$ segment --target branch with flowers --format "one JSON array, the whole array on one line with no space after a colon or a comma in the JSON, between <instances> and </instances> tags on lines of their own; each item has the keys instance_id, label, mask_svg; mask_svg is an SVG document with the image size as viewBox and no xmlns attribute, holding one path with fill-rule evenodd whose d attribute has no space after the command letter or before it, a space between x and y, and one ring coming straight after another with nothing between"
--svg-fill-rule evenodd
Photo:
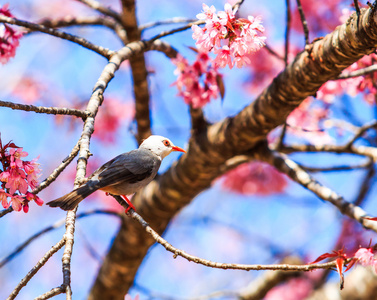
<instances>
[{"instance_id":1,"label":"branch with flowers","mask_svg":"<svg viewBox=\"0 0 377 300\"><path fill-rule=\"evenodd\" d=\"M268 88L250 105L233 118L227 118L223 121L218 123L205 125L204 135L200 132L194 133L190 140L188 154L162 176L157 179L156 183L150 185L134 197L137 211L147 219L156 221L149 221L159 234L163 231L173 215L188 203L199 193L210 186L212 180L221 174L221 166L232 156L248 149L253 149L266 135L270 130L283 123L290 112L300 104L307 97L314 94L321 85L331 78L336 78L348 66L359 59L362 55L367 54L375 47L375 38L372 33L368 40L371 45L360 44L349 44L346 38L337 40L341 45L342 55L337 52L339 48L332 47L331 41L340 36L347 36L349 28L353 28L352 34L358 35L372 32L365 27L368 21L373 23L373 10L363 10L362 18L363 24L356 25L356 17L352 16L347 23L339 27L335 31L324 38L316 41L305 51L300 53L296 58L283 72L279 74ZM138 268L134 260L123 259L121 269L117 253L128 253L124 249L135 247L134 238L128 232L136 232L137 236L143 234L132 223L126 220L113 244L92 290L92 295L98 295L102 293L121 294L126 287L119 288L120 283L128 282L130 272L135 273ZM375 152L375 148L360 146L348 151L371 155ZM111 285L104 287L100 280L113 273L117 269L117 275ZM152 242L146 238L136 244L139 251L145 253ZM156 211L170 211L169 215L156 213ZM311 82L310 86L302 87L301 82ZM323 148L329 148L340 149L336 146L324 145ZM154 204L154 211L148 207L152 200ZM186 74L182 73L183 79Z\"/></svg>"},{"instance_id":2,"label":"branch with flowers","mask_svg":"<svg viewBox=\"0 0 377 300\"><path fill-rule=\"evenodd\" d=\"M341 80L364 76L346 88L364 92L369 102L373 100L367 93L374 95L377 89L374 83L374 69L369 65L375 61L374 53L367 58L362 57L373 52L377 46L376 27L376 12L374 6L351 16L349 20L322 39L308 43L308 30L301 6L298 2L305 33L306 48L289 64L289 42L287 37L284 58L285 68L260 95L257 99L234 116L212 124L206 120L203 108L214 99L225 97L224 78L219 70L223 68L248 67L266 43L260 16L237 17L237 12L243 0L232 6L226 3L223 11L216 11L215 7L203 4L203 11L196 16L200 20L184 26L161 32L148 40L143 40L141 32L146 26L139 26L135 12L136 2L129 0L122 1L122 12L119 13L92 0L82 0L84 4L105 15L114 22L84 21L45 21L39 24L18 20L9 11L7 5L0 8L0 20L4 27L0 43L0 61L4 64L14 57L22 35L11 24L46 33L76 43L96 52L108 60L97 81L85 109L58 109L0 102L3 106L36 112L74 115L82 117L84 122L80 138L69 157L38 188L36 178L39 169L35 161L23 161L27 153L11 142L0 146L0 157L2 165L0 172L1 189L0 196L4 207L11 205L15 211L28 211L30 202L43 203L36 194L58 177L61 171L78 155L78 160L75 187L85 178L87 161L92 154L89 150L97 114L106 101L104 94L110 82L124 61L130 60L136 106L137 138L138 142L151 133L148 75L143 52L155 50L165 53L176 66L177 79L174 84L178 90L178 94L189 107L192 124L188 153L133 198L138 213L131 210L131 217L140 222L141 226L130 218L123 218L121 226L90 293L89 299L122 298L131 284L143 258L155 240L175 255L203 265L216 268L250 270L289 270L306 271L314 269L335 267L343 279L343 265L348 264L348 269L356 262L375 267L374 247L361 248L350 257L339 250L324 254L320 258L333 258L333 262L301 266L283 265L265 265L223 264L188 254L184 251L174 247L161 236L171 219L198 194L210 187L215 179L244 162L241 157L261 158L269 163L268 167L254 161L254 167L247 167L249 173L268 170L271 177L279 177L272 170L274 165L321 198L331 202L340 210L366 227L376 231L376 219L367 217L365 210L346 201L327 187L320 184L298 165L281 153L265 151L267 134L284 123L283 135L280 131L279 151L332 151L338 153L352 153L371 158L364 166L369 167L377 158L377 149L373 146L356 145L357 141L368 131L376 128L375 122L362 125L345 146L330 145L327 139L322 146L301 144L296 147L287 145L284 138L288 134L315 133L324 140L324 131L319 125L323 119L329 115L329 90L339 90ZM64 292L68 300L72 297L71 278L71 265L76 219L76 209L68 212L65 221L66 228L63 238L49 250L19 284L9 298L13 300L24 285L38 272L56 251L64 247L62 259L63 284L38 297L43 300ZM77 24L85 25L95 22L116 31L125 45L118 52L95 45L80 37L49 28ZM191 49L198 55L192 64L168 44L157 39L183 31L192 27L196 48ZM313 109L311 101L304 100L316 93L321 109ZM283 179L276 188L281 191L286 184ZM258 191L267 194L267 187L257 187ZM238 172L235 177L239 182L242 176Z\"/></svg>"}]
</instances>

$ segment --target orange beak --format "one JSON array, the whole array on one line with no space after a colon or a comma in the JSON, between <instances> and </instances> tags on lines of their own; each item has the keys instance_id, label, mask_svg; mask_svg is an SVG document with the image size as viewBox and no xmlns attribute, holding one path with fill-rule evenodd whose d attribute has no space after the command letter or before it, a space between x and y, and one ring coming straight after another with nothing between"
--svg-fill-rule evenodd
<instances>
[{"instance_id":1,"label":"orange beak","mask_svg":"<svg viewBox=\"0 0 377 300\"><path fill-rule=\"evenodd\" d=\"M183 149L177 146L172 146L172 150L175 151L177 151L185 153L187 152Z\"/></svg>"}]
</instances>

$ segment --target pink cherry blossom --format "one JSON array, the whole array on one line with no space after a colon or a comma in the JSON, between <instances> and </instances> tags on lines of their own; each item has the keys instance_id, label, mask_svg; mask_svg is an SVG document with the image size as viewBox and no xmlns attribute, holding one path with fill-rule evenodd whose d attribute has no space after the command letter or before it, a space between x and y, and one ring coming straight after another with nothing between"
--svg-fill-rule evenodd
<instances>
[{"instance_id":1,"label":"pink cherry blossom","mask_svg":"<svg viewBox=\"0 0 377 300\"><path fill-rule=\"evenodd\" d=\"M211 20L215 16L216 10L214 6L208 7L209 6L203 3L202 8L203 6L203 12L196 15L196 17L200 20Z\"/></svg>"},{"instance_id":2,"label":"pink cherry blossom","mask_svg":"<svg viewBox=\"0 0 377 300\"><path fill-rule=\"evenodd\" d=\"M364 267L371 266L375 274L377 274L377 260L375 257L375 249L370 247L368 248L361 248L355 253L354 257L357 258L358 262Z\"/></svg>"},{"instance_id":3,"label":"pink cherry blossom","mask_svg":"<svg viewBox=\"0 0 377 300\"><path fill-rule=\"evenodd\" d=\"M14 168L19 167L17 168L21 168L23 167L23 163L21 159L20 158L28 156L28 153L21 150L24 148L11 148L9 151L11 163L11 167Z\"/></svg>"},{"instance_id":4,"label":"pink cherry blossom","mask_svg":"<svg viewBox=\"0 0 377 300\"><path fill-rule=\"evenodd\" d=\"M28 186L26 181L25 180L26 175L20 170L17 168L10 170L10 176L7 183L6 183L5 187L9 189L9 194L13 195L18 189L24 195L27 191Z\"/></svg>"},{"instance_id":5,"label":"pink cherry blossom","mask_svg":"<svg viewBox=\"0 0 377 300\"><path fill-rule=\"evenodd\" d=\"M222 77L217 70L217 66L212 66L214 65L207 53L199 52L195 61L191 66L185 58L178 54L176 58L171 60L177 67L174 73L178 76L176 82L172 83L177 86L179 92L178 95L182 97L187 104L192 105L193 108L197 108L202 107L212 99L218 98L220 90L218 86L218 79Z\"/></svg>"},{"instance_id":6,"label":"pink cherry blossom","mask_svg":"<svg viewBox=\"0 0 377 300\"><path fill-rule=\"evenodd\" d=\"M228 46L224 45L221 49L216 49L214 53L217 54L217 55L214 61L217 67L224 68L228 63L229 68L232 69L233 65L233 63L231 59L231 54L230 50Z\"/></svg>"},{"instance_id":7,"label":"pink cherry blossom","mask_svg":"<svg viewBox=\"0 0 377 300\"><path fill-rule=\"evenodd\" d=\"M224 11L219 11L218 14L219 18L223 19L227 19L230 23L231 22L235 20L235 15L237 11L237 8L236 8L233 10L231 5L228 3L227 2L224 6Z\"/></svg>"},{"instance_id":8,"label":"pink cherry blossom","mask_svg":"<svg viewBox=\"0 0 377 300\"><path fill-rule=\"evenodd\" d=\"M283 192L287 185L287 181L285 177L273 167L267 163L255 161L257 162L246 163L241 165L224 175L223 187L229 190L242 194L251 195L255 194L260 195L265 195Z\"/></svg>"},{"instance_id":9,"label":"pink cherry blossom","mask_svg":"<svg viewBox=\"0 0 377 300\"><path fill-rule=\"evenodd\" d=\"M23 205L24 199L22 196L18 195L15 195L11 196L11 198L12 208L16 211L21 211Z\"/></svg>"},{"instance_id":10,"label":"pink cherry blossom","mask_svg":"<svg viewBox=\"0 0 377 300\"><path fill-rule=\"evenodd\" d=\"M7 198L8 198L8 194L2 189L0 189L0 200L2 204L2 205L6 210L9 206L9 204Z\"/></svg>"},{"instance_id":11,"label":"pink cherry blossom","mask_svg":"<svg viewBox=\"0 0 377 300\"><path fill-rule=\"evenodd\" d=\"M19 39L22 37L23 33L12 28L6 24L2 24L0 28L0 63L4 64L8 62L10 58L15 57L16 49L19 45ZM4 15L8 17L13 17L9 10L9 5L5 4L0 10L0 14Z\"/></svg>"},{"instance_id":12,"label":"pink cherry blossom","mask_svg":"<svg viewBox=\"0 0 377 300\"><path fill-rule=\"evenodd\" d=\"M32 193L28 192L26 194L26 198L29 202L30 201L34 200L36 203L36 204L40 206L43 205L44 202L36 195Z\"/></svg>"},{"instance_id":13,"label":"pink cherry blossom","mask_svg":"<svg viewBox=\"0 0 377 300\"><path fill-rule=\"evenodd\" d=\"M210 9L207 5L203 4L203 13L197 15L198 19L206 21L203 29L196 25L192 26L193 33L192 37L196 40L196 45L200 52L208 52L213 50L217 56L215 60L217 66L224 67L227 65L231 68L235 65L240 67L251 62L249 57L246 57L246 54L254 53L264 46L265 37L259 35L265 31L261 23L261 18L249 16L248 19L238 19L235 17L236 9L233 10L230 4L226 3L224 7L224 11L220 11L216 14L216 10L212 5Z\"/></svg>"},{"instance_id":14,"label":"pink cherry blossom","mask_svg":"<svg viewBox=\"0 0 377 300\"><path fill-rule=\"evenodd\" d=\"M354 257L356 257L357 258L359 263L364 266L372 265L374 260L374 254L371 248L361 248L355 253Z\"/></svg>"},{"instance_id":15,"label":"pink cherry blossom","mask_svg":"<svg viewBox=\"0 0 377 300\"><path fill-rule=\"evenodd\" d=\"M245 55L241 56L243 55L239 55L235 56L234 60L234 64L239 68L243 67L242 66L250 63L250 59Z\"/></svg>"},{"instance_id":16,"label":"pink cherry blossom","mask_svg":"<svg viewBox=\"0 0 377 300\"><path fill-rule=\"evenodd\" d=\"M10 178L10 173L5 171L4 170L1 174L0 172L0 181L5 182L5 183L8 182L9 176Z\"/></svg>"},{"instance_id":17,"label":"pink cherry blossom","mask_svg":"<svg viewBox=\"0 0 377 300\"><path fill-rule=\"evenodd\" d=\"M23 210L25 213L29 211L29 202L34 200L37 205L42 205L43 201L36 195L29 192L28 188L34 189L38 184L38 178L40 171L39 164L35 161L39 158L34 159L31 161L24 161L21 159L29 154L20 147L17 147L14 143L10 142L5 145L3 145L0 138L0 201L3 207L8 208L11 204L14 211L19 211Z\"/></svg>"}]
</instances>

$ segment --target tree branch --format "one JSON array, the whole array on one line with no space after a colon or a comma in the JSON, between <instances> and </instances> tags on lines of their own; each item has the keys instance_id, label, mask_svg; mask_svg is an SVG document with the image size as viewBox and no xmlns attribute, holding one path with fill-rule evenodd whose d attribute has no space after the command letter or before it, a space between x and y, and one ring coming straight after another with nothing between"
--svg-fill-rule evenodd
<instances>
[{"instance_id":1,"label":"tree branch","mask_svg":"<svg viewBox=\"0 0 377 300\"><path fill-rule=\"evenodd\" d=\"M164 174L150 184L137 194L133 198L138 213L144 217L159 234L163 232L171 219L180 209L189 203L199 193L209 187L214 179L221 174L220 167L230 158L254 148L258 143L266 138L267 133L279 125L283 124L288 114L309 96L314 94L325 81L337 78L343 70L366 54L373 52L377 44L377 27L373 10L369 9L361 12L359 26L356 26L356 14L352 15L348 22L340 26L321 40L317 40L307 49L299 54L293 62L281 73L274 80L262 93L256 100L234 117L227 118L221 122L209 126L207 131L190 139L188 152ZM89 299L99 299L105 297L121 298L132 284L134 276L145 254L154 241L133 223L126 219L123 223L101 268L91 291ZM361 152L367 153L370 149L358 147Z\"/></svg>"},{"instance_id":2,"label":"tree branch","mask_svg":"<svg viewBox=\"0 0 377 300\"><path fill-rule=\"evenodd\" d=\"M50 257L64 246L65 242L64 238L61 240L46 253L38 262L28 273L15 288L7 299L8 300L13 300L17 296L20 291L31 279L48 260ZM61 292L59 294L63 292L61 290Z\"/></svg>"},{"instance_id":3,"label":"tree branch","mask_svg":"<svg viewBox=\"0 0 377 300\"><path fill-rule=\"evenodd\" d=\"M0 23L6 23L24 27L31 30L36 31L42 32L63 39L68 40L81 46L88 49L93 51L108 59L109 59L114 52L110 50L100 46L95 45L83 38L72 35L58 30L41 25L13 18L7 17L3 15L0 15Z\"/></svg>"},{"instance_id":4,"label":"tree branch","mask_svg":"<svg viewBox=\"0 0 377 300\"><path fill-rule=\"evenodd\" d=\"M0 107L7 107L16 110L32 111L37 113L41 113L57 115L70 115L82 118L84 121L88 115L88 112L76 109L65 108L51 107L46 107L30 105L20 104L11 102L3 101L0 100Z\"/></svg>"},{"instance_id":5,"label":"tree branch","mask_svg":"<svg viewBox=\"0 0 377 300\"><path fill-rule=\"evenodd\" d=\"M119 13L115 11L110 8L103 6L98 1L92 0L76 0L94 9L95 10L96 10L104 15L111 17L116 20L116 21L121 22L121 17Z\"/></svg>"},{"instance_id":6,"label":"tree branch","mask_svg":"<svg viewBox=\"0 0 377 300\"><path fill-rule=\"evenodd\" d=\"M25 249L25 248L35 240L40 237L49 232L59 228L65 224L65 218L64 218L45 228L41 230L34 234L30 237L24 242L18 246L15 250L0 261L0 268L1 268L6 264L9 262ZM97 214L111 215L114 216L122 217L122 215L116 212L108 210L91 210L93 211L88 211L83 213L77 214L76 219L78 219Z\"/></svg>"},{"instance_id":7,"label":"tree branch","mask_svg":"<svg viewBox=\"0 0 377 300\"><path fill-rule=\"evenodd\" d=\"M344 79L352 78L366 75L377 71L377 65L372 65L355 71L349 72L344 72L340 75L339 75L337 79L341 80Z\"/></svg>"},{"instance_id":8,"label":"tree branch","mask_svg":"<svg viewBox=\"0 0 377 300\"><path fill-rule=\"evenodd\" d=\"M271 152L270 155L266 155L265 160L276 167L280 171L288 176L293 180L312 192L322 199L333 204L343 214L357 221L366 228L377 232L377 223L364 218L370 216L362 208L347 201L341 196L329 188L321 184L313 178L293 161L289 159L286 155L276 152Z\"/></svg>"},{"instance_id":9,"label":"tree branch","mask_svg":"<svg viewBox=\"0 0 377 300\"><path fill-rule=\"evenodd\" d=\"M164 25L174 24L181 23L191 23L197 21L196 19L192 19L181 17L175 17L171 19L170 19L153 22L147 23L139 26L139 30L143 31L144 30L159 26Z\"/></svg>"},{"instance_id":10,"label":"tree branch","mask_svg":"<svg viewBox=\"0 0 377 300\"><path fill-rule=\"evenodd\" d=\"M133 89L135 100L135 116L137 127L137 136L136 138L139 144L145 139L151 135L151 131L150 108L149 104L150 98L147 78L148 74L145 61L144 54L141 53L129 59L132 72L133 84ZM138 26L136 16L136 4L134 0L122 0L122 23L127 33L129 41L132 42L141 40L141 32Z\"/></svg>"}]
</instances>

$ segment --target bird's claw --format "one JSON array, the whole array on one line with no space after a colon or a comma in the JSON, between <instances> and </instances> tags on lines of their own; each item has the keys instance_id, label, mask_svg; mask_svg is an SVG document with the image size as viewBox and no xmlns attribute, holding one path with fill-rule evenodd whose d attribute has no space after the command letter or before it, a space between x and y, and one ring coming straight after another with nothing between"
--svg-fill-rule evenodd
<instances>
[{"instance_id":1,"label":"bird's claw","mask_svg":"<svg viewBox=\"0 0 377 300\"><path fill-rule=\"evenodd\" d=\"M128 205L128 206L125 211L125 212L127 215L132 208L135 212L136 210L136 209L130 200L124 195L120 195L121 199L122 197Z\"/></svg>"}]
</instances>

